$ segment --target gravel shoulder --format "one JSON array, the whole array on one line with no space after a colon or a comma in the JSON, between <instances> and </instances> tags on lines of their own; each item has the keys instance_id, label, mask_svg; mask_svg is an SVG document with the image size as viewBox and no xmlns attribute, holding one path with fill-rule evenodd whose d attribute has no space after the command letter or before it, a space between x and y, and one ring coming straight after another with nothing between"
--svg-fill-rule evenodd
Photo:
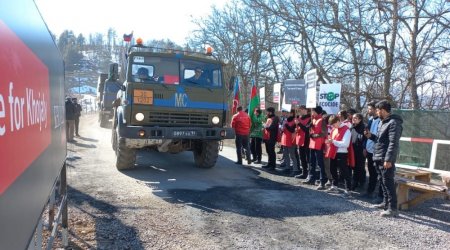
<instances>
[{"instance_id":1,"label":"gravel shoulder","mask_svg":"<svg viewBox=\"0 0 450 250\"><path fill-rule=\"evenodd\" d=\"M296 179L263 171L259 165L243 166L235 165L235 149L226 142L216 167L209 169L194 168L192 153L164 154L148 151L138 152L138 168L128 171L118 172L114 166L115 156L110 144L110 130L98 127L95 115L84 115L81 121L80 137L75 144L68 144L68 164L70 249L312 249L450 249L450 200L434 199L401 214L398 218L381 218L377 210L370 208L370 203L358 197L357 192L350 198L314 190L313 186L303 185Z\"/></svg>"}]
</instances>

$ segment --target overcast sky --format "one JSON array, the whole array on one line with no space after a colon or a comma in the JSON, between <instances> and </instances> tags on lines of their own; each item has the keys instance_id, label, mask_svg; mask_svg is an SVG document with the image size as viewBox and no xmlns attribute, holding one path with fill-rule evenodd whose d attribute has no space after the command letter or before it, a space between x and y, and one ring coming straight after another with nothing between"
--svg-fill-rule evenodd
<instances>
[{"instance_id":1,"label":"overcast sky","mask_svg":"<svg viewBox=\"0 0 450 250\"><path fill-rule=\"evenodd\" d=\"M142 37L144 41L154 39L169 39L180 45L185 45L185 39L195 26L192 22L193 19L208 16L211 10L211 6L221 7L229 0L193 0L189 1L181 0L125 0L121 1L101 0L34 0L49 28L57 37L66 29L72 30L76 34L82 33L85 35L98 32L106 34L109 27L114 28L117 32L118 37L122 37L123 33L129 33L134 30L134 38Z\"/></svg>"}]
</instances>

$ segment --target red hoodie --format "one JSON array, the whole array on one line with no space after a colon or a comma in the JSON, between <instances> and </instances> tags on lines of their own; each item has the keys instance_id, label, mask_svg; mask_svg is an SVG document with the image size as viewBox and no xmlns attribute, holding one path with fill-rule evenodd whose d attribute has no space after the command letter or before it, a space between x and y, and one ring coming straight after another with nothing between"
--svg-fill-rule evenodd
<instances>
[{"instance_id":1,"label":"red hoodie","mask_svg":"<svg viewBox=\"0 0 450 250\"><path fill-rule=\"evenodd\" d=\"M247 137L250 133L251 120L248 114L243 111L240 111L232 117L231 127L235 129L235 133L239 135L247 135Z\"/></svg>"}]
</instances>

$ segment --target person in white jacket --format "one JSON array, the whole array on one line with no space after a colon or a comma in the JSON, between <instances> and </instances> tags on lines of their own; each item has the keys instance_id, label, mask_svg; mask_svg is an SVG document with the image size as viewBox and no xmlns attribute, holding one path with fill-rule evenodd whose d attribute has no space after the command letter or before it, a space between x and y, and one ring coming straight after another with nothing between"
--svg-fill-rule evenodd
<instances>
[{"instance_id":1,"label":"person in white jacket","mask_svg":"<svg viewBox=\"0 0 450 250\"><path fill-rule=\"evenodd\" d=\"M329 146L326 152L326 157L330 158L330 169L333 179L332 185L327 191L337 191L338 178L337 169L339 168L342 176L345 181L345 185L346 189L344 191L345 195L350 195L351 183L351 170L347 163L348 155L349 151L348 150L351 140L351 134L350 130L346 124L340 121L339 117L332 115L329 119L329 123L333 128L330 135L330 138L325 141L329 144Z\"/></svg>"}]
</instances>

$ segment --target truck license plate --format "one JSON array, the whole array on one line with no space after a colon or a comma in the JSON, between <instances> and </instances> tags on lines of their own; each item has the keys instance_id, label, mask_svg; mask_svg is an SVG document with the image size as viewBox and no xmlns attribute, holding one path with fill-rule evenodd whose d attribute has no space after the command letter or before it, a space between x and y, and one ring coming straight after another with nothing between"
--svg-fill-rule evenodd
<instances>
[{"instance_id":1,"label":"truck license plate","mask_svg":"<svg viewBox=\"0 0 450 250\"><path fill-rule=\"evenodd\" d=\"M197 136L197 131L185 130L181 131L173 131L173 136L176 137L193 137Z\"/></svg>"}]
</instances>

